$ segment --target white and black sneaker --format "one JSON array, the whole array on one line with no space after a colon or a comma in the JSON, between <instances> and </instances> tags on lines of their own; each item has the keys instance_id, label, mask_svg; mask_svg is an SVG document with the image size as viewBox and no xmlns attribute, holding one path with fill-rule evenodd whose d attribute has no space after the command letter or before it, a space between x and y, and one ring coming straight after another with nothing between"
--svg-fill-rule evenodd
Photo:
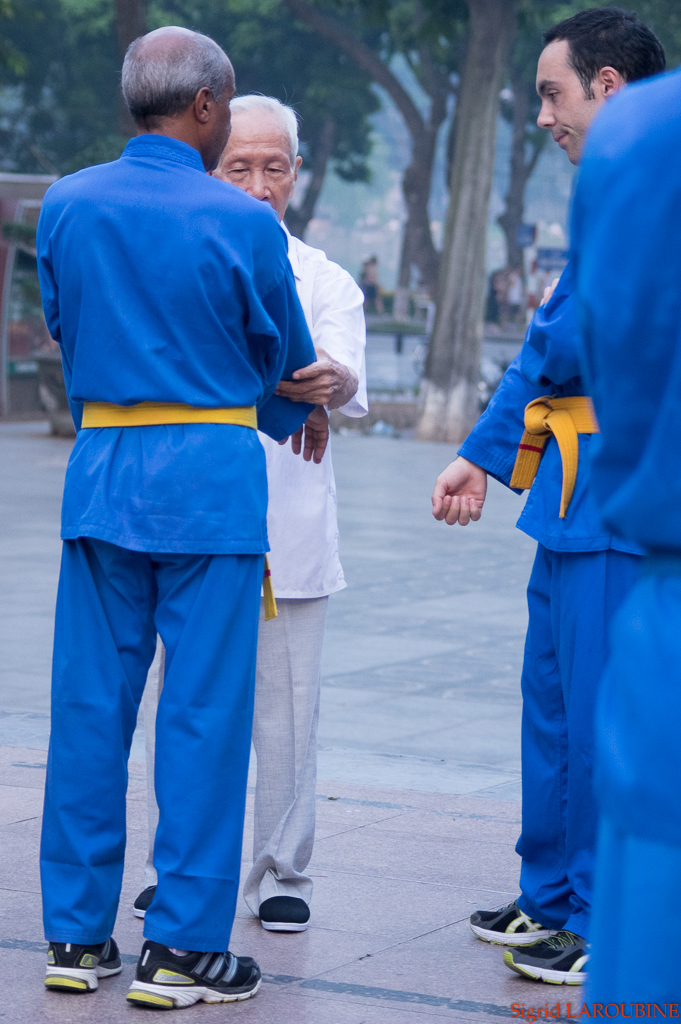
<instances>
[{"instance_id":1,"label":"white and black sneaker","mask_svg":"<svg viewBox=\"0 0 681 1024\"><path fill-rule=\"evenodd\" d=\"M98 979L120 973L122 969L120 955L115 941L111 938L104 943L86 945L69 943L49 942L45 985L48 989L77 993L85 993L98 989Z\"/></svg>"},{"instance_id":2,"label":"white and black sneaker","mask_svg":"<svg viewBox=\"0 0 681 1024\"><path fill-rule=\"evenodd\" d=\"M169 1010L190 1006L200 1001L211 1003L242 1001L256 995L261 983L260 969L251 957L236 957L233 953L190 952L180 957L164 945L148 940L144 944L136 969L136 976L127 994L127 1000L134 1005L144 1008Z\"/></svg>"},{"instance_id":3,"label":"white and black sneaker","mask_svg":"<svg viewBox=\"0 0 681 1024\"><path fill-rule=\"evenodd\" d=\"M478 938L494 944L518 946L532 944L556 934L556 930L550 930L532 919L519 908L516 900L500 909L489 911L475 911L469 919L471 929Z\"/></svg>"},{"instance_id":4,"label":"white and black sneaker","mask_svg":"<svg viewBox=\"0 0 681 1024\"><path fill-rule=\"evenodd\" d=\"M154 897L157 886L152 885L147 887L138 895L133 904L133 912L136 917L140 918L144 918Z\"/></svg>"},{"instance_id":5,"label":"white and black sneaker","mask_svg":"<svg viewBox=\"0 0 681 1024\"><path fill-rule=\"evenodd\" d=\"M310 911L308 905L301 898L286 896L277 896L266 899L259 907L259 917L263 928L270 931L287 932L301 932L308 928L310 917Z\"/></svg>"},{"instance_id":6,"label":"white and black sneaker","mask_svg":"<svg viewBox=\"0 0 681 1024\"><path fill-rule=\"evenodd\" d=\"M585 939L568 930L560 930L553 936L522 950L507 950L502 957L507 967L522 976L546 983L576 985L584 983L588 976L584 969L589 957L587 944Z\"/></svg>"}]
</instances>

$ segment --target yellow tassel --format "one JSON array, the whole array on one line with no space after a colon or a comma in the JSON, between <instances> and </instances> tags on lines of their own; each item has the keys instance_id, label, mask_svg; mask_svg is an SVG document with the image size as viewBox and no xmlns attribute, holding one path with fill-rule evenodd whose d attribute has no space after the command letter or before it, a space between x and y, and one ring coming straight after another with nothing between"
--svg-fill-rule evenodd
<instances>
[{"instance_id":1,"label":"yellow tassel","mask_svg":"<svg viewBox=\"0 0 681 1024\"><path fill-rule=\"evenodd\" d=\"M271 576L271 572L267 555L265 555L263 582L264 612L265 622L278 616L276 600L274 594Z\"/></svg>"}]
</instances>

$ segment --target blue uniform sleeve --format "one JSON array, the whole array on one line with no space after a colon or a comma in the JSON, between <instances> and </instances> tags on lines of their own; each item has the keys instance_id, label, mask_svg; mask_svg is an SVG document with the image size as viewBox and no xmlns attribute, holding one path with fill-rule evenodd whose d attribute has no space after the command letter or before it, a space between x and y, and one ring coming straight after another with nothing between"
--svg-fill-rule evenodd
<instances>
[{"instance_id":1,"label":"blue uniform sleeve","mask_svg":"<svg viewBox=\"0 0 681 1024\"><path fill-rule=\"evenodd\" d=\"M287 259L287 270L282 280L263 300L263 307L279 331L282 345L282 351L286 353L283 366L278 365L267 383L263 398L258 407L258 428L278 442L296 431L304 422L315 406L304 402L296 402L274 393L280 379L290 380L296 370L316 361L316 353L297 294L292 270Z\"/></svg>"},{"instance_id":2,"label":"blue uniform sleeve","mask_svg":"<svg viewBox=\"0 0 681 1024\"><path fill-rule=\"evenodd\" d=\"M71 413L76 429L80 429L82 419L83 403L74 401L70 398L71 386L71 369L62 344L61 327L59 312L59 291L52 262L49 221L52 213L48 201L44 201L37 230L37 260L41 299L45 320L52 338L60 345L62 365L67 396Z\"/></svg>"},{"instance_id":3,"label":"blue uniform sleeve","mask_svg":"<svg viewBox=\"0 0 681 1024\"><path fill-rule=\"evenodd\" d=\"M528 403L546 393L546 389L528 383L520 370L522 349L506 371L487 408L475 425L471 433L458 451L459 455L478 465L505 485L509 487L518 448L524 429L524 410Z\"/></svg>"},{"instance_id":4,"label":"blue uniform sleeve","mask_svg":"<svg viewBox=\"0 0 681 1024\"><path fill-rule=\"evenodd\" d=\"M679 178L681 143L677 112L681 101L681 74L676 72L652 81L630 86L606 105L590 132L574 203L572 233L577 271L577 287L585 350L587 376L602 434L595 439L591 487L603 521L610 530L649 549L681 549L681 274Z\"/></svg>"},{"instance_id":5,"label":"blue uniform sleeve","mask_svg":"<svg viewBox=\"0 0 681 1024\"><path fill-rule=\"evenodd\" d=\"M568 262L549 301L537 309L529 326L521 354L521 371L526 380L542 389L542 394L555 392L581 394L583 390L580 361L581 343L574 295L573 266Z\"/></svg>"}]
</instances>

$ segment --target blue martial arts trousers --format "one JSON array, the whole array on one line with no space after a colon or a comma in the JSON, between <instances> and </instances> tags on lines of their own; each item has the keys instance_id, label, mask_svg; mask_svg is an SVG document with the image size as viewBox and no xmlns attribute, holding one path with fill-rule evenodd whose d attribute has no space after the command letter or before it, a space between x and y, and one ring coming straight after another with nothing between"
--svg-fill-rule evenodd
<instances>
[{"instance_id":1,"label":"blue martial arts trousers","mask_svg":"<svg viewBox=\"0 0 681 1024\"><path fill-rule=\"evenodd\" d=\"M669 559L659 556L645 558L641 578L613 622L611 638L612 655L604 675L597 711L597 790L602 813L596 867L591 955L586 1001L623 1004L628 1015L630 1003L677 1004L674 1016L681 1016L681 965L679 954L677 915L681 899L681 556Z\"/></svg>"},{"instance_id":2,"label":"blue martial arts trousers","mask_svg":"<svg viewBox=\"0 0 681 1024\"><path fill-rule=\"evenodd\" d=\"M515 851L522 857L519 907L532 918L550 929L566 928L584 937L588 936L597 825L597 814L593 786L595 698L607 657L607 639L611 618L637 578L641 557L612 550L596 552L556 552L539 545L528 589L529 621L522 678L523 711L522 724L522 832Z\"/></svg>"},{"instance_id":3,"label":"blue martial arts trousers","mask_svg":"<svg viewBox=\"0 0 681 1024\"><path fill-rule=\"evenodd\" d=\"M64 541L56 616L52 694L52 722L41 851L41 871L46 939L64 942L101 943L112 934L119 899L124 860L127 763L138 710L158 633L166 646L166 675L156 723L155 784L160 813L154 856L159 888L145 921L144 936L172 947L205 951L227 950L237 899L253 707L258 622L263 555L201 555L135 552L92 538Z\"/></svg>"}]
</instances>

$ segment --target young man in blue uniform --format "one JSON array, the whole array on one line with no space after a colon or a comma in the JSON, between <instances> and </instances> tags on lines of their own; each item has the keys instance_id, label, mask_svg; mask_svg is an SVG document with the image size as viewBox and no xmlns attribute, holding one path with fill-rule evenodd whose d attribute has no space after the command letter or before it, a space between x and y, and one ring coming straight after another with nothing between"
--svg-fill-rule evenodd
<instances>
[{"instance_id":1,"label":"young man in blue uniform","mask_svg":"<svg viewBox=\"0 0 681 1024\"><path fill-rule=\"evenodd\" d=\"M522 976L553 983L580 984L585 978L597 812L592 792L593 718L596 690L606 657L605 639L612 614L637 577L640 549L635 542L614 535L602 526L587 488L586 459L596 426L581 376L579 331L575 307L573 272L570 263L532 319L522 350L504 377L489 406L459 451L459 457L438 479L433 496L434 517L463 525L480 517L488 473L514 489L532 488L517 525L539 543L528 591L529 621L522 678L523 707L522 740L523 824L516 850L522 858L519 899L498 910L475 912L470 919L473 932L482 940L517 947L504 953L504 964ZM543 102L537 124L548 130L573 163L578 162L586 130L600 105L627 83L664 69L664 54L656 37L632 14L611 8L586 10L549 30L538 65L537 88Z\"/></svg>"},{"instance_id":2,"label":"young man in blue uniform","mask_svg":"<svg viewBox=\"0 0 681 1024\"><path fill-rule=\"evenodd\" d=\"M596 720L596 776L601 818L595 880L589 1000L619 1005L623 1016L634 1014L630 1004L658 1004L662 1017L681 999L681 975L674 909L681 898L681 322L681 72L677 71L624 93L597 121L587 146L573 213L573 245L577 296L587 357L587 378L601 429L591 466L591 483L595 504L608 530L645 550L641 576L615 618L611 634L612 654L601 685Z\"/></svg>"},{"instance_id":3,"label":"young man in blue uniform","mask_svg":"<svg viewBox=\"0 0 681 1024\"><path fill-rule=\"evenodd\" d=\"M38 230L38 258L45 318L62 351L66 386L78 433L66 476L62 517L63 556L57 604L53 670L52 725L41 854L48 988L80 993L97 988L98 978L121 971L113 932L123 870L127 763L138 708L159 633L167 649L165 685L157 717L156 789L161 818L156 841L157 895L145 921L145 943L128 999L136 1005L163 1008L245 999L257 992L261 973L253 960L227 953L237 894L251 728L258 619L265 552L267 495L265 457L255 427L279 440L296 430L314 408L273 395L279 380L316 359L287 256L286 238L271 207L210 176L227 139L234 78L227 56L211 39L183 29L166 28L133 42L123 67L123 92L140 129L119 160L59 180L46 194Z\"/></svg>"}]
</instances>

